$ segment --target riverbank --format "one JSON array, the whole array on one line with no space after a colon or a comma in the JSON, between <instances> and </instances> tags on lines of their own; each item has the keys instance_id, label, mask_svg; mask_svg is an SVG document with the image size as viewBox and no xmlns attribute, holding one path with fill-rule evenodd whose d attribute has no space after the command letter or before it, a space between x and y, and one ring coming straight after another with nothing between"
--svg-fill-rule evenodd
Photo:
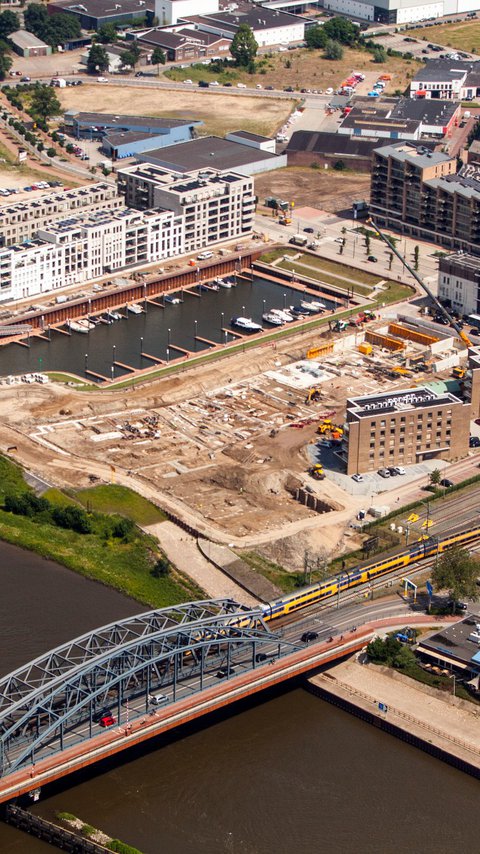
<instances>
[{"instance_id":1,"label":"riverbank","mask_svg":"<svg viewBox=\"0 0 480 854\"><path fill-rule=\"evenodd\" d=\"M480 739L479 714L477 707L461 699L416 682L403 675L373 664L361 664L355 659L350 659L308 679L306 684L307 690L348 711L358 717L473 776L480 778Z\"/></svg>"}]
</instances>

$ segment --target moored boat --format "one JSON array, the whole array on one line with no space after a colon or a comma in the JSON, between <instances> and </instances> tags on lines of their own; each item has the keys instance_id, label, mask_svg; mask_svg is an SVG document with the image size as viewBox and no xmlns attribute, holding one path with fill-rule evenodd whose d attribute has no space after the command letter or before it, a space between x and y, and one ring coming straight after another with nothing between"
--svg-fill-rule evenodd
<instances>
[{"instance_id":1,"label":"moored boat","mask_svg":"<svg viewBox=\"0 0 480 854\"><path fill-rule=\"evenodd\" d=\"M283 326L285 322L280 316L281 315L271 312L266 312L262 314L262 319L267 323L274 326Z\"/></svg>"},{"instance_id":2,"label":"moored boat","mask_svg":"<svg viewBox=\"0 0 480 854\"><path fill-rule=\"evenodd\" d=\"M140 305L133 303L129 304L128 304L127 308L129 312L130 312L137 315L143 313L143 309Z\"/></svg>"},{"instance_id":3,"label":"moored boat","mask_svg":"<svg viewBox=\"0 0 480 854\"><path fill-rule=\"evenodd\" d=\"M285 309L280 309L272 308L269 313L276 315L281 318L285 322L293 322L294 318L291 312Z\"/></svg>"},{"instance_id":4,"label":"moored boat","mask_svg":"<svg viewBox=\"0 0 480 854\"><path fill-rule=\"evenodd\" d=\"M261 325L254 322L251 318L243 317L233 317L231 320L231 325L246 332L250 332L251 333L263 331L263 329Z\"/></svg>"}]
</instances>

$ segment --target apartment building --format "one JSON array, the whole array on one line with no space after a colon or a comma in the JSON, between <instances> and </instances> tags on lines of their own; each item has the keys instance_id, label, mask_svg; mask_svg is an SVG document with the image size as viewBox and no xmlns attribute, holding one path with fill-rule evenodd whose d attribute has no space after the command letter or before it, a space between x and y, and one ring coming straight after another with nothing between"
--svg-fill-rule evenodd
<instances>
[{"instance_id":1,"label":"apartment building","mask_svg":"<svg viewBox=\"0 0 480 854\"><path fill-rule=\"evenodd\" d=\"M171 211L140 211L125 209L113 212L98 211L85 218L75 217L57 222L38 230L37 237L25 245L18 245L0 250L0 302L23 298L96 279L118 270L161 260L184 252L184 220Z\"/></svg>"},{"instance_id":2,"label":"apartment building","mask_svg":"<svg viewBox=\"0 0 480 854\"><path fill-rule=\"evenodd\" d=\"M29 239L41 228L48 225L54 220L62 218L72 212L86 214L102 209L114 210L124 207L124 202L115 185L102 182L67 190L53 190L49 193L42 196L18 203L10 202L0 206L0 247L14 245Z\"/></svg>"},{"instance_id":3,"label":"apartment building","mask_svg":"<svg viewBox=\"0 0 480 854\"><path fill-rule=\"evenodd\" d=\"M425 65L415 71L414 76L410 84L410 97L418 99L437 99L458 101L475 99L480 92L480 62L476 60L465 60L444 58L428 60Z\"/></svg>"},{"instance_id":4,"label":"apartment building","mask_svg":"<svg viewBox=\"0 0 480 854\"><path fill-rule=\"evenodd\" d=\"M480 315L480 257L461 253L440 257L439 266L438 293L441 300L448 301L453 309L463 315L475 314Z\"/></svg>"},{"instance_id":5,"label":"apartment building","mask_svg":"<svg viewBox=\"0 0 480 854\"><path fill-rule=\"evenodd\" d=\"M451 461L463 457L468 453L471 404L447 392L440 394L426 387L418 387L409 389L349 399L347 403L346 421L342 453L349 475L376 470L385 466L414 464L424 460L438 458Z\"/></svg>"},{"instance_id":6,"label":"apartment building","mask_svg":"<svg viewBox=\"0 0 480 854\"><path fill-rule=\"evenodd\" d=\"M183 215L185 222L185 252L196 251L216 242L244 237L251 233L254 221L255 203L253 179L233 172L210 169L189 172L183 175L145 162L118 171L118 182L119 192L124 194L127 205L140 209L161 208L172 210L178 218Z\"/></svg>"},{"instance_id":7,"label":"apartment building","mask_svg":"<svg viewBox=\"0 0 480 854\"><path fill-rule=\"evenodd\" d=\"M371 214L377 223L413 237L431 241L449 249L460 250L476 255L480 254L480 168L467 164L456 173L456 160L441 152L431 151L407 142L389 145L374 150L373 155L371 185Z\"/></svg>"}]
</instances>

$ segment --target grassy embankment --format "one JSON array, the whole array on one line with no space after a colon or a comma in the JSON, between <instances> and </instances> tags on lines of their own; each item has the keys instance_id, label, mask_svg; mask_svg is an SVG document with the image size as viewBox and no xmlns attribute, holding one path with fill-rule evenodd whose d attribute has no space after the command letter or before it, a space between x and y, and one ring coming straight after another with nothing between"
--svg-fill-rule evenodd
<instances>
[{"instance_id":1,"label":"grassy embankment","mask_svg":"<svg viewBox=\"0 0 480 854\"><path fill-rule=\"evenodd\" d=\"M54 560L72 570L120 591L148 606L159 607L203 597L201 589L168 563L154 538L144 533L134 524L124 524L126 520L146 525L163 521L164 515L152 504L126 488L102 486L69 495L53 489L44 494L49 506L27 516L5 511L6 497L31 497L34 493L25 482L20 468L0 455L0 539L33 551L42 556ZM88 530L84 534L54 522L55 508L75 507L87 521ZM91 511L85 512L82 505L88 505Z\"/></svg>"},{"instance_id":2,"label":"grassy embankment","mask_svg":"<svg viewBox=\"0 0 480 854\"><path fill-rule=\"evenodd\" d=\"M415 29L407 31L416 39L422 39L431 43L443 45L454 48L458 50L479 54L480 52L480 23L474 20L469 22L465 21L457 21L451 24L440 24L419 29Z\"/></svg>"}]
</instances>

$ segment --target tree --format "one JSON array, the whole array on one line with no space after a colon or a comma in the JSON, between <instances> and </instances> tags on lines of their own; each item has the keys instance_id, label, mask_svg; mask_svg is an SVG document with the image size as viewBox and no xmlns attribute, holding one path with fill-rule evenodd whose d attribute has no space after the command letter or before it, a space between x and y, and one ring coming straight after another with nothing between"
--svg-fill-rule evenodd
<instances>
[{"instance_id":1,"label":"tree","mask_svg":"<svg viewBox=\"0 0 480 854\"><path fill-rule=\"evenodd\" d=\"M0 80L4 80L6 77L10 69L12 64L12 60L10 56L6 53L0 53Z\"/></svg>"},{"instance_id":2,"label":"tree","mask_svg":"<svg viewBox=\"0 0 480 854\"><path fill-rule=\"evenodd\" d=\"M455 613L455 604L460 599L467 598L475 601L478 599L479 591L476 581L479 568L478 562L470 554L467 550L455 545L443 553L432 573L432 581L436 590L449 590L452 601L452 612Z\"/></svg>"},{"instance_id":3,"label":"tree","mask_svg":"<svg viewBox=\"0 0 480 854\"><path fill-rule=\"evenodd\" d=\"M248 67L253 61L257 53L258 45L254 37L252 29L246 24L240 24L230 46L230 52L237 65L241 67Z\"/></svg>"},{"instance_id":4,"label":"tree","mask_svg":"<svg viewBox=\"0 0 480 854\"><path fill-rule=\"evenodd\" d=\"M53 88L45 85L39 85L34 88L30 104L30 113L34 118L45 121L49 118L60 113L62 108Z\"/></svg>"},{"instance_id":5,"label":"tree","mask_svg":"<svg viewBox=\"0 0 480 854\"><path fill-rule=\"evenodd\" d=\"M336 41L330 39L325 43L324 53L323 55L325 59L336 61L343 59L343 49L340 43Z\"/></svg>"},{"instance_id":6,"label":"tree","mask_svg":"<svg viewBox=\"0 0 480 854\"><path fill-rule=\"evenodd\" d=\"M110 22L107 22L100 27L97 33L96 37L97 41L103 44L114 43L117 39L117 30L116 25Z\"/></svg>"},{"instance_id":7,"label":"tree","mask_svg":"<svg viewBox=\"0 0 480 854\"><path fill-rule=\"evenodd\" d=\"M439 484L441 479L441 474L440 470L437 468L431 472L429 476L430 482L431 485L435 486Z\"/></svg>"},{"instance_id":8,"label":"tree","mask_svg":"<svg viewBox=\"0 0 480 854\"><path fill-rule=\"evenodd\" d=\"M414 268L417 272L418 271L419 263L419 247L417 244L414 248Z\"/></svg>"},{"instance_id":9,"label":"tree","mask_svg":"<svg viewBox=\"0 0 480 854\"><path fill-rule=\"evenodd\" d=\"M27 30L54 47L70 39L78 38L81 33L81 26L77 16L70 14L60 13L49 15L46 6L36 3L32 3L26 7L24 14L25 28Z\"/></svg>"},{"instance_id":10,"label":"tree","mask_svg":"<svg viewBox=\"0 0 480 854\"><path fill-rule=\"evenodd\" d=\"M354 25L352 22L342 17L334 17L327 21L323 26L325 37L340 42L341 44L350 46L356 43L359 38L359 27Z\"/></svg>"},{"instance_id":11,"label":"tree","mask_svg":"<svg viewBox=\"0 0 480 854\"><path fill-rule=\"evenodd\" d=\"M134 69L141 55L141 50L137 44L133 43L128 49L124 51L120 54L120 58L123 66L128 66Z\"/></svg>"},{"instance_id":12,"label":"tree","mask_svg":"<svg viewBox=\"0 0 480 854\"><path fill-rule=\"evenodd\" d=\"M315 49L324 48L327 40L327 37L324 31L324 26L317 24L305 31L305 41L308 48Z\"/></svg>"},{"instance_id":13,"label":"tree","mask_svg":"<svg viewBox=\"0 0 480 854\"><path fill-rule=\"evenodd\" d=\"M90 49L87 60L87 71L91 74L107 71L109 66L109 59L107 51L100 45L94 44Z\"/></svg>"},{"instance_id":14,"label":"tree","mask_svg":"<svg viewBox=\"0 0 480 854\"><path fill-rule=\"evenodd\" d=\"M373 62L379 64L385 63L387 59L387 54L383 46L376 46L373 50L372 54L373 56Z\"/></svg>"},{"instance_id":15,"label":"tree","mask_svg":"<svg viewBox=\"0 0 480 854\"><path fill-rule=\"evenodd\" d=\"M0 14L0 39L5 39L12 33L20 29L20 22L17 14L10 10L7 10Z\"/></svg>"},{"instance_id":16,"label":"tree","mask_svg":"<svg viewBox=\"0 0 480 854\"><path fill-rule=\"evenodd\" d=\"M165 65L166 59L165 54L162 49L157 47L153 50L151 58L151 65L157 65L157 72L159 75L159 65Z\"/></svg>"}]
</instances>

